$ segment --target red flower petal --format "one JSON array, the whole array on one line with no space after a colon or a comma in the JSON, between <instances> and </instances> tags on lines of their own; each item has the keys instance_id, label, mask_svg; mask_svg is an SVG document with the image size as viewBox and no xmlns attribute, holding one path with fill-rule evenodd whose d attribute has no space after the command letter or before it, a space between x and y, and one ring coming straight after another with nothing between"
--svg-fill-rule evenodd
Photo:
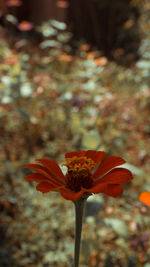
<instances>
[{"instance_id":1,"label":"red flower petal","mask_svg":"<svg viewBox=\"0 0 150 267\"><path fill-rule=\"evenodd\" d=\"M42 166L38 164L29 164L25 166L25 168L29 168L34 170L38 172L36 173L38 173L46 177L47 179L48 177L48 180L54 183L56 184L54 185L61 185L66 183L62 180L60 182L59 180L55 178L57 177L50 173L50 172L47 168Z\"/></svg>"},{"instance_id":2,"label":"red flower petal","mask_svg":"<svg viewBox=\"0 0 150 267\"><path fill-rule=\"evenodd\" d=\"M114 185L107 185L107 187L108 188L104 189L103 193L110 196L115 197L116 197L122 194L123 193L123 189L120 185L116 185L112 184Z\"/></svg>"},{"instance_id":3,"label":"red flower petal","mask_svg":"<svg viewBox=\"0 0 150 267\"><path fill-rule=\"evenodd\" d=\"M24 168L28 168L36 171L39 172L39 173L44 175L47 176L50 174L47 168L44 167L38 164L28 164L24 166Z\"/></svg>"},{"instance_id":4,"label":"red flower petal","mask_svg":"<svg viewBox=\"0 0 150 267\"><path fill-rule=\"evenodd\" d=\"M60 190L60 193L65 199L75 201L81 197L84 192L84 190L82 190L79 192L72 192L68 190Z\"/></svg>"},{"instance_id":5,"label":"red flower petal","mask_svg":"<svg viewBox=\"0 0 150 267\"><path fill-rule=\"evenodd\" d=\"M142 192L139 197L139 200L144 203L148 206L150 206L150 192Z\"/></svg>"},{"instance_id":6,"label":"red flower petal","mask_svg":"<svg viewBox=\"0 0 150 267\"><path fill-rule=\"evenodd\" d=\"M88 158L90 158L97 163L101 162L101 161L104 157L106 153L104 151L100 151L88 150L87 152L86 150L85 156Z\"/></svg>"},{"instance_id":7,"label":"red flower petal","mask_svg":"<svg viewBox=\"0 0 150 267\"><path fill-rule=\"evenodd\" d=\"M36 188L37 190L43 193L47 193L48 192L53 191L57 188L53 186L49 183L47 182L42 182L40 183L36 186Z\"/></svg>"},{"instance_id":8,"label":"red flower petal","mask_svg":"<svg viewBox=\"0 0 150 267\"><path fill-rule=\"evenodd\" d=\"M85 191L97 194L97 193L101 193L102 192L107 188L107 184L103 183L99 184L96 184L98 185L91 187L93 188L87 189Z\"/></svg>"},{"instance_id":9,"label":"red flower petal","mask_svg":"<svg viewBox=\"0 0 150 267\"><path fill-rule=\"evenodd\" d=\"M101 161L103 158L105 154L106 153L102 151L88 150L86 151L78 151L68 152L65 154L65 158L71 158L75 156L79 157L86 156L86 157L91 159L97 163Z\"/></svg>"},{"instance_id":10,"label":"red flower petal","mask_svg":"<svg viewBox=\"0 0 150 267\"><path fill-rule=\"evenodd\" d=\"M124 183L132 179L133 177L130 171L124 168L116 168L112 170L101 178L97 180L98 185L99 183L114 184L119 184Z\"/></svg>"},{"instance_id":11,"label":"red flower petal","mask_svg":"<svg viewBox=\"0 0 150 267\"><path fill-rule=\"evenodd\" d=\"M51 160L47 159L38 159L37 161L41 163L48 169L51 174L55 176L58 180L64 180L65 177L64 176L60 168L57 163Z\"/></svg>"},{"instance_id":12,"label":"red flower petal","mask_svg":"<svg viewBox=\"0 0 150 267\"><path fill-rule=\"evenodd\" d=\"M53 186L57 187L60 185L52 180L49 179L51 178L48 178L41 174L37 173L33 173L28 175L27 175L25 179L29 181L31 181L40 182L45 181L49 183Z\"/></svg>"},{"instance_id":13,"label":"red flower petal","mask_svg":"<svg viewBox=\"0 0 150 267\"><path fill-rule=\"evenodd\" d=\"M105 158L98 167L93 175L94 180L95 179L98 178L103 175L110 170L115 167L121 165L125 163L125 162L121 157L113 156L109 156Z\"/></svg>"}]
</instances>

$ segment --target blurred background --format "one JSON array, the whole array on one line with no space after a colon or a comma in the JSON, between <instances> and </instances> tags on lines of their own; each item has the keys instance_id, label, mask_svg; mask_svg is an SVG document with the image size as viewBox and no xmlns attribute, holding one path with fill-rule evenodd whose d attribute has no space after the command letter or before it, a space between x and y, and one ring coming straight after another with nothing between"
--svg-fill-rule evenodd
<instances>
[{"instance_id":1,"label":"blurred background","mask_svg":"<svg viewBox=\"0 0 150 267\"><path fill-rule=\"evenodd\" d=\"M106 151L108 155L122 156L127 162L126 166L133 172L134 178L133 182L126 185L123 195L116 199L100 194L89 198L83 229L83 235L80 267L108 267L112 266L121 267L150 267L150 209L138 200L141 191L150 191L150 54L150 0L37 0L0 0L0 152L0 240L1 244L0 253L0 267L46 267L51 266L72 267L72 262L74 243L74 207L71 201L65 200L54 192L43 195L35 190L35 184L24 180L25 175L29 172L23 167L28 163L33 163L36 158L49 158L64 164L64 155L67 151L92 149Z\"/></svg>"}]
</instances>

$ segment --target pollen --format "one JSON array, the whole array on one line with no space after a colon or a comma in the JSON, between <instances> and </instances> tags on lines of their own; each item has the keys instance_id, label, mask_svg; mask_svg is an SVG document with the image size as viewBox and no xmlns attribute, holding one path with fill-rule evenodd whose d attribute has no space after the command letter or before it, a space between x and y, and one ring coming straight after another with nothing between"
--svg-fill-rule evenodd
<instances>
[{"instance_id":1,"label":"pollen","mask_svg":"<svg viewBox=\"0 0 150 267\"><path fill-rule=\"evenodd\" d=\"M66 186L72 191L77 192L81 190L83 188L89 189L90 188L93 186L93 182L92 175L91 171L95 168L96 164L92 159L85 157L77 157L75 156L71 158L67 158L67 162L63 165L66 166L68 169L68 171L66 175Z\"/></svg>"},{"instance_id":2,"label":"pollen","mask_svg":"<svg viewBox=\"0 0 150 267\"><path fill-rule=\"evenodd\" d=\"M85 171L90 172L95 168L96 164L92 159L85 157L77 157L75 156L71 158L67 158L66 161L68 161L64 164L62 164L68 168L68 172L74 172Z\"/></svg>"}]
</instances>

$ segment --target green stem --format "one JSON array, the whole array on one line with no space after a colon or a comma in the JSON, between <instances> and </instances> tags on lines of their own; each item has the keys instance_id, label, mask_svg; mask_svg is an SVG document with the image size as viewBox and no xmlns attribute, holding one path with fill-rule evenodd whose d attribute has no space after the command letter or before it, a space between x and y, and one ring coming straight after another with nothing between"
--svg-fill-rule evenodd
<instances>
[{"instance_id":1,"label":"green stem","mask_svg":"<svg viewBox=\"0 0 150 267\"><path fill-rule=\"evenodd\" d=\"M80 249L80 245L81 237L82 227L84 212L86 200L86 198L82 198L78 199L78 200L74 202L75 206L75 218L76 222L75 227L75 242L74 259L74 267L79 267L79 261Z\"/></svg>"}]
</instances>

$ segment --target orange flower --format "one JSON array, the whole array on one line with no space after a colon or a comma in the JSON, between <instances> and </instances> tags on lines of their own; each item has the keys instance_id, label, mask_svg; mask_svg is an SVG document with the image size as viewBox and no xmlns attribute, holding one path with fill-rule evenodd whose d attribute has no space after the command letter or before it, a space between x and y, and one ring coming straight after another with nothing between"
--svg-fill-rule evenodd
<instances>
[{"instance_id":1,"label":"orange flower","mask_svg":"<svg viewBox=\"0 0 150 267\"><path fill-rule=\"evenodd\" d=\"M90 45L86 43L84 43L80 45L79 48L81 51L88 51L90 49Z\"/></svg>"},{"instance_id":2,"label":"orange flower","mask_svg":"<svg viewBox=\"0 0 150 267\"><path fill-rule=\"evenodd\" d=\"M62 61L63 62L71 62L73 57L72 56L65 53L62 54L58 56L58 60Z\"/></svg>"},{"instance_id":3,"label":"orange flower","mask_svg":"<svg viewBox=\"0 0 150 267\"><path fill-rule=\"evenodd\" d=\"M6 3L7 6L12 7L17 7L22 5L22 1L20 0L8 0Z\"/></svg>"},{"instance_id":4,"label":"orange flower","mask_svg":"<svg viewBox=\"0 0 150 267\"><path fill-rule=\"evenodd\" d=\"M91 52L87 52L86 57L88 59L92 59L96 58L96 52L92 51Z\"/></svg>"},{"instance_id":5,"label":"orange flower","mask_svg":"<svg viewBox=\"0 0 150 267\"><path fill-rule=\"evenodd\" d=\"M106 66L108 63L108 61L106 57L99 57L95 59L94 60L95 64L98 66Z\"/></svg>"},{"instance_id":6,"label":"orange flower","mask_svg":"<svg viewBox=\"0 0 150 267\"><path fill-rule=\"evenodd\" d=\"M32 23L28 21L24 21L20 22L17 26L17 28L21 31L30 31L33 27L33 23Z\"/></svg>"},{"instance_id":7,"label":"orange flower","mask_svg":"<svg viewBox=\"0 0 150 267\"><path fill-rule=\"evenodd\" d=\"M127 30L133 27L134 23L135 22L131 19L130 19L126 21L123 26L125 30L126 28Z\"/></svg>"},{"instance_id":8,"label":"orange flower","mask_svg":"<svg viewBox=\"0 0 150 267\"><path fill-rule=\"evenodd\" d=\"M65 154L66 162L64 165L67 167L67 173L64 175L61 170L57 163L51 160L47 159L37 159L38 164L29 164L24 167L27 168L31 168L37 172L30 174L26 176L26 180L30 181L34 181L38 182L36 189L43 193L46 193L52 191L58 191L66 199L74 201L78 199L83 195L90 195L93 193L103 193L113 197L116 197L122 194L123 190L120 184L127 182L133 178L131 172L124 168L114 168L116 167L125 163L125 162L122 158L115 156L110 156L104 157L106 152L100 151L89 150L87 151L82 151L68 152Z\"/></svg>"},{"instance_id":9,"label":"orange flower","mask_svg":"<svg viewBox=\"0 0 150 267\"><path fill-rule=\"evenodd\" d=\"M69 6L69 2L67 1L60 1L62 0L56 2L56 6L59 8L68 8Z\"/></svg>"},{"instance_id":10,"label":"orange flower","mask_svg":"<svg viewBox=\"0 0 150 267\"><path fill-rule=\"evenodd\" d=\"M142 192L139 197L139 200L144 203L148 206L150 206L150 192Z\"/></svg>"}]
</instances>

